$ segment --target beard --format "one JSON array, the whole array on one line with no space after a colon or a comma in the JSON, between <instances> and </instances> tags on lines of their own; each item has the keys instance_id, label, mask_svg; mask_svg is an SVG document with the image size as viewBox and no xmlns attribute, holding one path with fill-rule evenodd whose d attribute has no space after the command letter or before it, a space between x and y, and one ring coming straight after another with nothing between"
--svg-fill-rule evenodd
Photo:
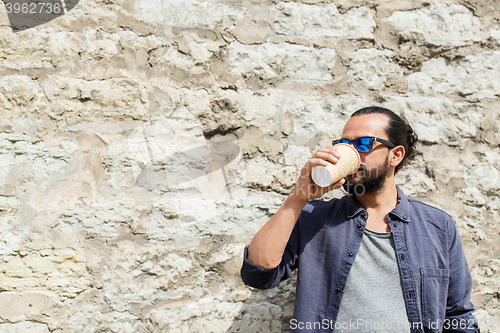
<instances>
[{"instance_id":1,"label":"beard","mask_svg":"<svg viewBox=\"0 0 500 333\"><path fill-rule=\"evenodd\" d=\"M343 185L344 190L348 193L352 195L375 194L382 189L385 183L386 177L389 171L389 161L387 158L386 161L380 166L368 169L362 164L356 173L362 172L361 173L360 179L356 180L351 176L346 177L346 181Z\"/></svg>"}]
</instances>

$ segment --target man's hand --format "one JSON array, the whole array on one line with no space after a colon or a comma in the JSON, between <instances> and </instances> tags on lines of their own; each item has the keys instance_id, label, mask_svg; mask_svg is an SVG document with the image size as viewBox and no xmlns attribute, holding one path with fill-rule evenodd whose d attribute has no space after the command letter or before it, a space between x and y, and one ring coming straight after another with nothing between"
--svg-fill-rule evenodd
<instances>
[{"instance_id":1,"label":"man's hand","mask_svg":"<svg viewBox=\"0 0 500 333\"><path fill-rule=\"evenodd\" d=\"M327 187L320 187L314 183L311 177L312 169L317 166L325 166L329 163L336 164L341 156L334 146L329 147L321 148L309 159L302 169L296 184L290 195L295 197L300 202L304 202L304 206L309 201L320 197L331 190L340 188L345 182L344 178L337 182Z\"/></svg>"}]
</instances>

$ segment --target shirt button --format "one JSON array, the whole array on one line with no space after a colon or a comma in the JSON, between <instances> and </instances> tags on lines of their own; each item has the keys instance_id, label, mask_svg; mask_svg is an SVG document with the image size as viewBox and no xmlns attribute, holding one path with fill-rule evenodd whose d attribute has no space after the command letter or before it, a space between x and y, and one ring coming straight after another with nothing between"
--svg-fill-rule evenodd
<instances>
[{"instance_id":1,"label":"shirt button","mask_svg":"<svg viewBox=\"0 0 500 333\"><path fill-rule=\"evenodd\" d=\"M401 257L400 258L403 260L405 259L405 255L403 254L399 256Z\"/></svg>"},{"instance_id":2,"label":"shirt button","mask_svg":"<svg viewBox=\"0 0 500 333\"><path fill-rule=\"evenodd\" d=\"M361 214L362 217L365 218L367 217L367 212L366 211L362 211Z\"/></svg>"},{"instance_id":3,"label":"shirt button","mask_svg":"<svg viewBox=\"0 0 500 333\"><path fill-rule=\"evenodd\" d=\"M362 226L363 226L361 222L360 221L357 225L358 228L362 228Z\"/></svg>"},{"instance_id":4,"label":"shirt button","mask_svg":"<svg viewBox=\"0 0 500 333\"><path fill-rule=\"evenodd\" d=\"M405 214L403 217L403 220L407 221L408 219L408 218Z\"/></svg>"},{"instance_id":5,"label":"shirt button","mask_svg":"<svg viewBox=\"0 0 500 333\"><path fill-rule=\"evenodd\" d=\"M350 253L349 251L349 255L351 258L354 254L355 253L351 251Z\"/></svg>"},{"instance_id":6,"label":"shirt button","mask_svg":"<svg viewBox=\"0 0 500 333\"><path fill-rule=\"evenodd\" d=\"M338 292L341 292L342 291L342 287L340 286L338 286L337 289Z\"/></svg>"}]
</instances>

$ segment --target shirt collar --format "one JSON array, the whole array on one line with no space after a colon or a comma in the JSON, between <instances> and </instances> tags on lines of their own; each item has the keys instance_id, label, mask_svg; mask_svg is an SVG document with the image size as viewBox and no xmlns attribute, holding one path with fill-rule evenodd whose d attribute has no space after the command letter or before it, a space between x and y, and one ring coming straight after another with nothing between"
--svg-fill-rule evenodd
<instances>
[{"instance_id":1,"label":"shirt collar","mask_svg":"<svg viewBox=\"0 0 500 333\"><path fill-rule=\"evenodd\" d=\"M398 196L398 202L396 206L389 214L394 216L400 220L404 222L410 222L410 207L408 199L404 194L402 190L397 186ZM346 205L347 217L350 219L357 215L365 210L361 207L353 195L348 195L346 201Z\"/></svg>"},{"instance_id":2,"label":"shirt collar","mask_svg":"<svg viewBox=\"0 0 500 333\"><path fill-rule=\"evenodd\" d=\"M397 187L398 195L398 203L397 205L389 214L396 216L399 219L404 222L410 222L410 205L408 199L403 192L399 187Z\"/></svg>"},{"instance_id":3,"label":"shirt collar","mask_svg":"<svg viewBox=\"0 0 500 333\"><path fill-rule=\"evenodd\" d=\"M357 215L362 211L365 210L359 204L353 195L347 195L346 202L346 207L347 215L348 219L350 219Z\"/></svg>"}]
</instances>

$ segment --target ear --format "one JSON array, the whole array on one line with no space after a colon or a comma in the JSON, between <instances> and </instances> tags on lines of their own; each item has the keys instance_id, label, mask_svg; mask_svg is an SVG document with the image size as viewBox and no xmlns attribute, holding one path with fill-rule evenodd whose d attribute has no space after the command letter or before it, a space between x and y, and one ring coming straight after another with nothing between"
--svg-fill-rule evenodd
<instances>
[{"instance_id":1,"label":"ear","mask_svg":"<svg viewBox=\"0 0 500 333\"><path fill-rule=\"evenodd\" d=\"M405 155L405 149L404 147L400 145L401 146L396 146L396 147L392 149L389 158L389 164L391 167L395 167L401 163Z\"/></svg>"}]
</instances>

